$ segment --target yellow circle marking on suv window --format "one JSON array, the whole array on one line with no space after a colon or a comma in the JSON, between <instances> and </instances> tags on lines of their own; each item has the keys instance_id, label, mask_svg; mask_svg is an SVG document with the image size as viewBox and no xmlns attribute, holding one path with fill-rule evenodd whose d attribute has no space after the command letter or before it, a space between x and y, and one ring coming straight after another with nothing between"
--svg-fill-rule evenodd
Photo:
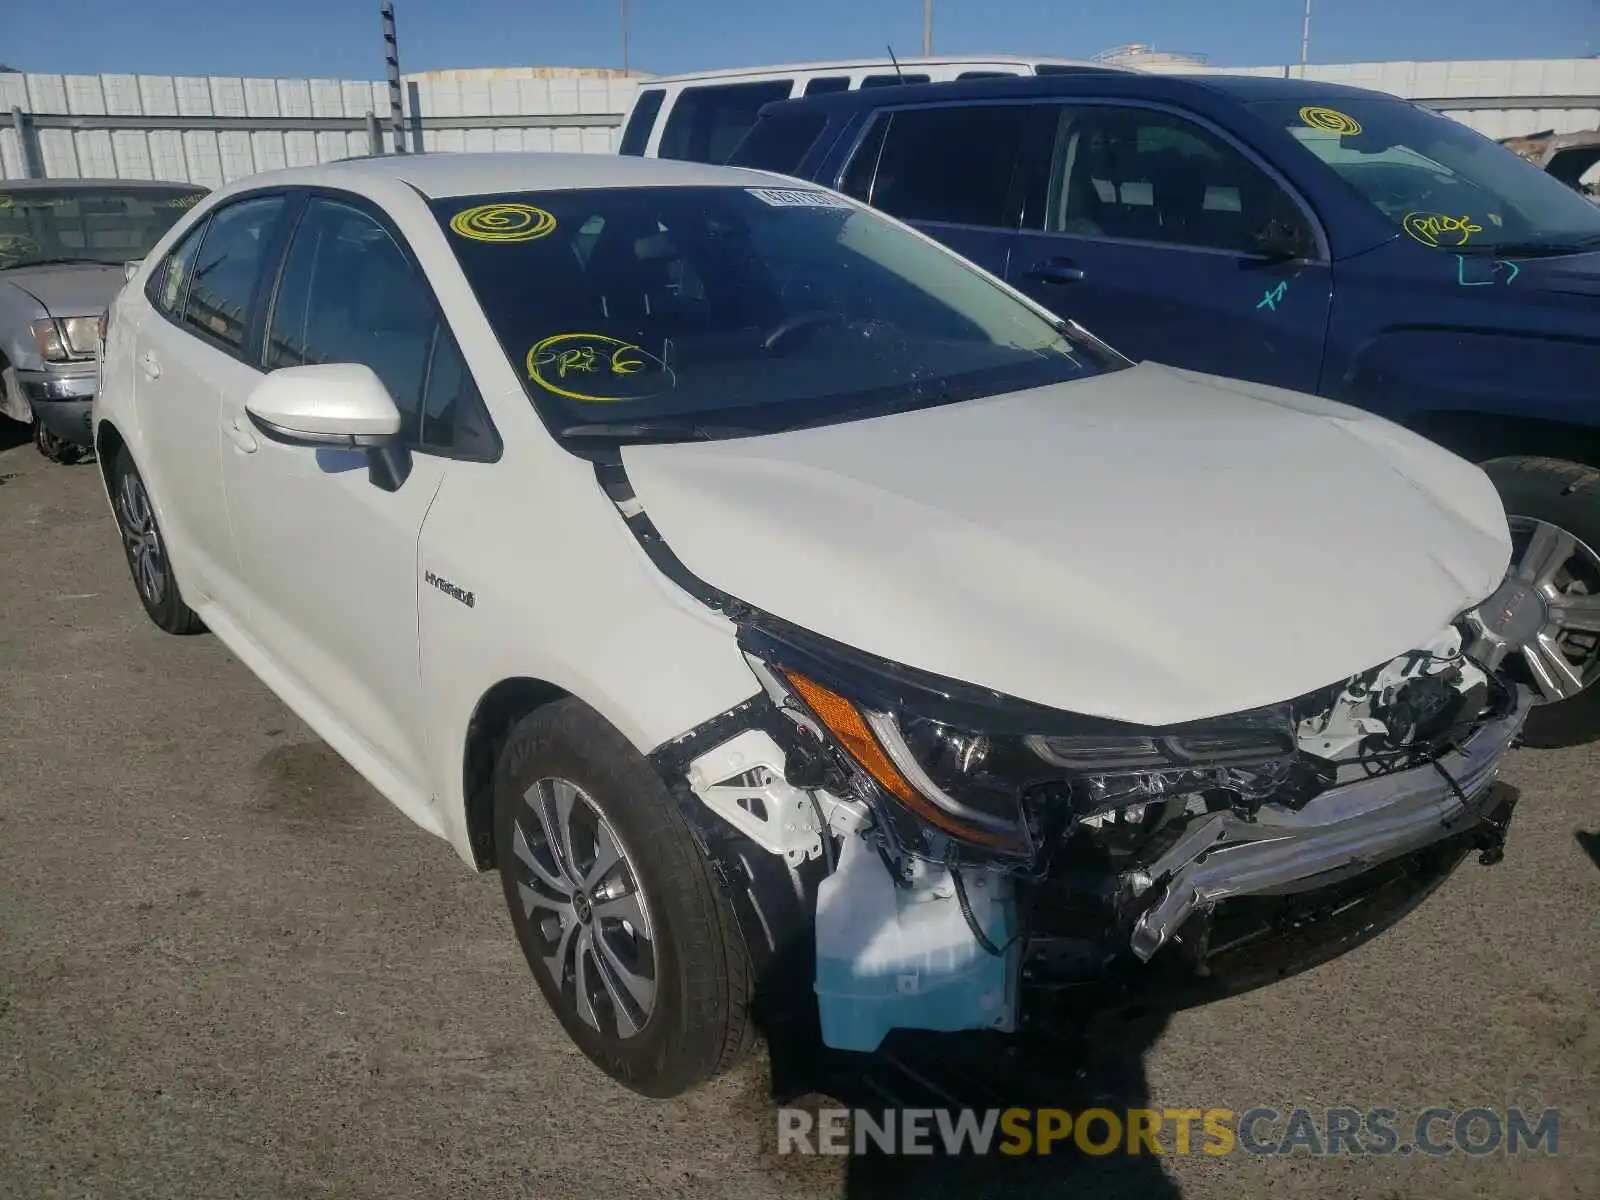
<instances>
[{"instance_id":1,"label":"yellow circle marking on suv window","mask_svg":"<svg viewBox=\"0 0 1600 1200\"><path fill-rule=\"evenodd\" d=\"M1353 117L1333 109L1319 106L1306 106L1299 109L1299 116L1305 124L1322 132L1346 136L1359 134L1363 128Z\"/></svg>"},{"instance_id":2,"label":"yellow circle marking on suv window","mask_svg":"<svg viewBox=\"0 0 1600 1200\"><path fill-rule=\"evenodd\" d=\"M451 230L461 236L474 240L488 242L525 242L544 237L556 229L556 218L545 210L529 205L513 203L496 203L471 207L455 214L450 221Z\"/></svg>"},{"instance_id":3,"label":"yellow circle marking on suv window","mask_svg":"<svg viewBox=\"0 0 1600 1200\"><path fill-rule=\"evenodd\" d=\"M529 350L525 362L530 379L549 392L574 400L605 403L644 400L675 387L675 374L660 359L632 343L597 333L562 333L542 339Z\"/></svg>"}]
</instances>

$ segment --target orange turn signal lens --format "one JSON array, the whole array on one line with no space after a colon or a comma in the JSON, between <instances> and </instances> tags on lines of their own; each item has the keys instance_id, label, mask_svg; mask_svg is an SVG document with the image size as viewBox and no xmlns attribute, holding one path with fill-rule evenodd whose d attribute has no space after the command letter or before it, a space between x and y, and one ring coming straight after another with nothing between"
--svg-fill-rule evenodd
<instances>
[{"instance_id":1,"label":"orange turn signal lens","mask_svg":"<svg viewBox=\"0 0 1600 1200\"><path fill-rule=\"evenodd\" d=\"M853 702L800 673L784 670L783 674L798 695L854 759L880 785L926 821L945 832L968 841L991 846L1007 846L1013 839L964 824L927 799L911 785L887 755Z\"/></svg>"}]
</instances>

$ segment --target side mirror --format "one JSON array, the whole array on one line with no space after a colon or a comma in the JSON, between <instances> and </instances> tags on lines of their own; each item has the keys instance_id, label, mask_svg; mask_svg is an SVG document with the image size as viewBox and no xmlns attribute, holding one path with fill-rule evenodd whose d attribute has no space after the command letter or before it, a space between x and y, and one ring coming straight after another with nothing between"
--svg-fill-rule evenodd
<instances>
[{"instance_id":1,"label":"side mirror","mask_svg":"<svg viewBox=\"0 0 1600 1200\"><path fill-rule=\"evenodd\" d=\"M367 450L370 481L386 490L395 491L409 474L410 456L399 437L402 417L388 390L373 370L362 363L336 363L283 368L270 372L249 395L244 406L252 424L265 438L285 445Z\"/></svg>"},{"instance_id":2,"label":"side mirror","mask_svg":"<svg viewBox=\"0 0 1600 1200\"><path fill-rule=\"evenodd\" d=\"M1306 261L1315 256L1315 244L1309 230L1300 222L1288 223L1273 219L1255 236L1256 251L1275 263Z\"/></svg>"},{"instance_id":3,"label":"side mirror","mask_svg":"<svg viewBox=\"0 0 1600 1200\"><path fill-rule=\"evenodd\" d=\"M341 363L282 368L269 373L249 395L245 406L253 424L266 438L289 445L365 448L383 444L398 435L402 418L388 390L370 368L361 364Z\"/></svg>"}]
</instances>

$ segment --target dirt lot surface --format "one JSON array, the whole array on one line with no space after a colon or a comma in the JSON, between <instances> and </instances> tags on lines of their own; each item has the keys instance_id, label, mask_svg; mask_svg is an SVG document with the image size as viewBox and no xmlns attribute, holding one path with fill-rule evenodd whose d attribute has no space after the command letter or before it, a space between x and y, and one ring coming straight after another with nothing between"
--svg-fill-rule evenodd
<instances>
[{"instance_id":1,"label":"dirt lot surface","mask_svg":"<svg viewBox=\"0 0 1600 1200\"><path fill-rule=\"evenodd\" d=\"M1105 1043L1095 1072L1122 1073L1129 1097L1167 1108L1393 1107L1407 1120L1429 1106L1561 1108L1557 1156L1268 1158L1249 1155L946 1162L778 1157L766 1057L676 1103L646 1102L605 1080L566 1042L519 957L494 879L472 875L447 847L411 826L208 636L172 639L150 626L136 602L93 467L51 467L27 445L0 446L0 522L8 552L0 577L0 1194L9 1197L616 1197L1097 1196L1462 1198L1600 1197L1600 870L1574 835L1600 826L1595 783L1600 751L1516 752L1506 777L1524 792L1502 866L1467 865L1399 927L1342 959L1271 988L1174 1017L1153 1035Z\"/></svg>"}]
</instances>

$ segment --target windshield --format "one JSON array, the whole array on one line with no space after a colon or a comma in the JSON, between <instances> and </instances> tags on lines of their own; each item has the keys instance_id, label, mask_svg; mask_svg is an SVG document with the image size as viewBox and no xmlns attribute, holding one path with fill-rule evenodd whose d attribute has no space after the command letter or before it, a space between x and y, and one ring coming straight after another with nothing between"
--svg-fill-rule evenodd
<instances>
[{"instance_id":1,"label":"windshield","mask_svg":"<svg viewBox=\"0 0 1600 1200\"><path fill-rule=\"evenodd\" d=\"M647 440L771 431L965 399L1073 379L1105 369L1056 325L960 259L849 201L815 189L723 187L580 190L456 198L434 202L434 209L498 338L551 427L570 436L631 437Z\"/></svg>"},{"instance_id":2,"label":"windshield","mask_svg":"<svg viewBox=\"0 0 1600 1200\"><path fill-rule=\"evenodd\" d=\"M1600 208L1513 152L1448 117L1401 100L1341 98L1334 107L1306 106L1297 101L1262 102L1254 106L1259 114L1282 126L1403 232L1425 246L1465 251L1515 249L1518 253L1558 252L1600 246Z\"/></svg>"},{"instance_id":3,"label":"windshield","mask_svg":"<svg viewBox=\"0 0 1600 1200\"><path fill-rule=\"evenodd\" d=\"M0 188L0 270L44 263L92 262L118 264L143 257L168 229L206 194L205 189L184 186L125 188L64 185L58 188Z\"/></svg>"}]
</instances>

